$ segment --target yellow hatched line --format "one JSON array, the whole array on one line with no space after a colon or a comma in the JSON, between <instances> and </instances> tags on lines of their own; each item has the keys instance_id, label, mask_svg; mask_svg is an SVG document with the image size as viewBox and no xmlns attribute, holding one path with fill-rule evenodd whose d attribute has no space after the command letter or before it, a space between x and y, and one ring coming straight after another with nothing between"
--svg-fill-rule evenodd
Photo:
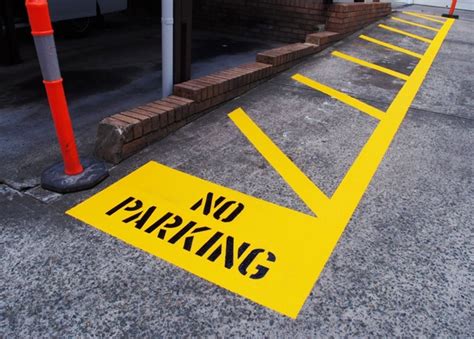
<instances>
[{"instance_id":1,"label":"yellow hatched line","mask_svg":"<svg viewBox=\"0 0 474 339\"><path fill-rule=\"evenodd\" d=\"M401 12L406 14L410 13L411 14L415 14L425 19L429 18L433 18L438 20L439 22L444 24L447 21L443 19L438 15L432 15L423 13L411 12Z\"/></svg>"},{"instance_id":2,"label":"yellow hatched line","mask_svg":"<svg viewBox=\"0 0 474 339\"><path fill-rule=\"evenodd\" d=\"M404 48L388 43L382 41L365 35L361 35L358 37L369 42L380 45L389 49L390 49L412 56L420 59L424 56L423 55Z\"/></svg>"},{"instance_id":3,"label":"yellow hatched line","mask_svg":"<svg viewBox=\"0 0 474 339\"><path fill-rule=\"evenodd\" d=\"M388 30L392 32L407 36L418 40L426 43L430 43L433 41L432 40L428 38L422 37L418 35L413 34L409 32L392 27L381 24L379 24L378 27Z\"/></svg>"},{"instance_id":4,"label":"yellow hatched line","mask_svg":"<svg viewBox=\"0 0 474 339\"><path fill-rule=\"evenodd\" d=\"M454 21L453 19L449 19L440 30L427 50L424 57L419 62L409 79L399 92L388 109L384 120L380 122L373 133L345 176L341 183L332 196L328 215L324 215L319 218L320 222L327 224L336 229L339 228L338 232L342 232L361 199L396 134L424 80Z\"/></svg>"},{"instance_id":5,"label":"yellow hatched line","mask_svg":"<svg viewBox=\"0 0 474 339\"><path fill-rule=\"evenodd\" d=\"M302 200L314 214L319 215L323 213L328 206L330 201L328 197L296 166L250 118L243 109L239 108L229 114L230 119L232 120L242 133L257 150L269 163L275 170L287 183Z\"/></svg>"},{"instance_id":6,"label":"yellow hatched line","mask_svg":"<svg viewBox=\"0 0 474 339\"><path fill-rule=\"evenodd\" d=\"M429 26L428 26L420 24L410 21L402 19L395 17L390 18L395 21L403 23L417 27L420 27L429 30L437 32L440 30Z\"/></svg>"},{"instance_id":7,"label":"yellow hatched line","mask_svg":"<svg viewBox=\"0 0 474 339\"><path fill-rule=\"evenodd\" d=\"M408 15L420 18L434 22L435 22L443 24L446 22L443 20L437 19L436 20L434 16L429 15L425 15L420 13L404 11L404 12L401 13Z\"/></svg>"},{"instance_id":8,"label":"yellow hatched line","mask_svg":"<svg viewBox=\"0 0 474 339\"><path fill-rule=\"evenodd\" d=\"M343 59L360 65L369 68L373 69L378 71L392 76L403 80L408 80L409 76L401 73L381 66L362 60L343 53L337 51L333 51L332 55Z\"/></svg>"},{"instance_id":9,"label":"yellow hatched line","mask_svg":"<svg viewBox=\"0 0 474 339\"><path fill-rule=\"evenodd\" d=\"M323 93L334 98L365 113L381 121L386 113L372 106L367 104L344 93L325 85L299 74L292 75L292 79L301 83L307 86Z\"/></svg>"}]
</instances>

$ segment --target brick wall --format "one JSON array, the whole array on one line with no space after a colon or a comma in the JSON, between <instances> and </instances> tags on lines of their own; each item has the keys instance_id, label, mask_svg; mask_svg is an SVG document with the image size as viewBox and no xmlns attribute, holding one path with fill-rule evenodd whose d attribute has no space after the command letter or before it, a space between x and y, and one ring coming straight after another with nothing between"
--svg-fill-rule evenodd
<instances>
[{"instance_id":1,"label":"brick wall","mask_svg":"<svg viewBox=\"0 0 474 339\"><path fill-rule=\"evenodd\" d=\"M341 3L332 5L328 8L327 15L326 28L328 31L332 31L340 33L351 33L379 19L390 14L391 10L391 3Z\"/></svg>"},{"instance_id":2,"label":"brick wall","mask_svg":"<svg viewBox=\"0 0 474 339\"><path fill-rule=\"evenodd\" d=\"M339 3L331 5L324 5L322 0L194 0L194 24L196 28L242 36L261 38L285 42L293 42L304 41L307 34L318 32L318 25L326 24L326 30L344 33L354 31L390 13L391 9L390 3Z\"/></svg>"},{"instance_id":3,"label":"brick wall","mask_svg":"<svg viewBox=\"0 0 474 339\"><path fill-rule=\"evenodd\" d=\"M306 34L318 32L318 25L325 23L326 19L323 0L207 0L194 0L193 26L197 28L233 34L242 36L264 38L277 41L288 42L304 41Z\"/></svg>"}]
</instances>

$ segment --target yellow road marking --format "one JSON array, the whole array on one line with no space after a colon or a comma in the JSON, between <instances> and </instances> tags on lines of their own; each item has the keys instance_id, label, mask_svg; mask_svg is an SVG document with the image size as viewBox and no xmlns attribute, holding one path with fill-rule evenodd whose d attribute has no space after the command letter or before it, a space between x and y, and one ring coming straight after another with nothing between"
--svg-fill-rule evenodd
<instances>
[{"instance_id":1,"label":"yellow road marking","mask_svg":"<svg viewBox=\"0 0 474 339\"><path fill-rule=\"evenodd\" d=\"M365 103L346 94L337 90L306 77L300 74L296 74L292 76L292 79L301 83L309 87L335 98L340 101L361 111L367 114L376 119L381 120L384 118L385 112Z\"/></svg>"},{"instance_id":2,"label":"yellow road marking","mask_svg":"<svg viewBox=\"0 0 474 339\"><path fill-rule=\"evenodd\" d=\"M365 61L337 51L333 51L332 55L368 68L373 69L378 71L392 76L403 80L408 80L409 76L401 73L381 66Z\"/></svg>"},{"instance_id":3,"label":"yellow road marking","mask_svg":"<svg viewBox=\"0 0 474 339\"><path fill-rule=\"evenodd\" d=\"M317 211L317 218L244 194L156 163L151 162L71 209L67 213L125 242L170 262L203 278L292 318L296 317L365 192L407 113L450 29L455 20L447 19L411 75L391 104L386 114L342 93L297 74L293 78L352 106L375 111L381 120L331 198L317 198L327 205L322 209L306 197ZM231 118L260 152L267 155L267 159L280 174L288 172L297 179L295 185L300 193L299 180L306 178L256 125L245 114L242 109L231 113ZM311 190L318 189L311 183Z\"/></svg>"},{"instance_id":4,"label":"yellow road marking","mask_svg":"<svg viewBox=\"0 0 474 339\"><path fill-rule=\"evenodd\" d=\"M309 208L314 214L319 215L326 208L329 202L328 198L272 141L251 119L244 111L240 108L229 114L230 119L234 122L241 132L287 183Z\"/></svg>"},{"instance_id":5,"label":"yellow road marking","mask_svg":"<svg viewBox=\"0 0 474 339\"><path fill-rule=\"evenodd\" d=\"M399 17L392 17L392 20L410 25L417 27L423 28L429 30L437 32L440 30L429 26L428 26L420 24L410 21L398 18Z\"/></svg>"},{"instance_id":6,"label":"yellow road marking","mask_svg":"<svg viewBox=\"0 0 474 339\"><path fill-rule=\"evenodd\" d=\"M378 27L388 30L392 32L407 36L429 44L432 40L428 38L422 37L418 35L413 34L409 32L402 30L390 26L382 25L384 24L379 24Z\"/></svg>"},{"instance_id":7,"label":"yellow road marking","mask_svg":"<svg viewBox=\"0 0 474 339\"><path fill-rule=\"evenodd\" d=\"M420 59L423 55L404 48L388 43L382 41L365 35L361 35L358 37L369 42L380 45L381 46L406 54Z\"/></svg>"},{"instance_id":8,"label":"yellow road marking","mask_svg":"<svg viewBox=\"0 0 474 339\"><path fill-rule=\"evenodd\" d=\"M434 22L440 23L443 24L446 22L444 20L436 19L435 20L434 16L426 15L420 13L404 11L405 12L401 12L404 14L420 18Z\"/></svg>"},{"instance_id":9,"label":"yellow road marking","mask_svg":"<svg viewBox=\"0 0 474 339\"><path fill-rule=\"evenodd\" d=\"M387 111L386 116L378 125L337 189L331 198L330 212L327 216L321 215L319 220L332 227L338 228L342 231L356 208L396 134L429 70L442 44L454 21L453 19L449 19L443 26L427 50L424 57L419 62L409 79L402 88L397 95Z\"/></svg>"}]
</instances>

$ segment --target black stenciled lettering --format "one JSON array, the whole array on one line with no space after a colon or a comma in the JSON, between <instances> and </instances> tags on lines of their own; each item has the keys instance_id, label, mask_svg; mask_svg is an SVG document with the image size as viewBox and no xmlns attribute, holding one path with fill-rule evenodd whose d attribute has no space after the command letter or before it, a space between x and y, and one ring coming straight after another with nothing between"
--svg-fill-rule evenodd
<instances>
[{"instance_id":1,"label":"black stenciled lettering","mask_svg":"<svg viewBox=\"0 0 474 339\"><path fill-rule=\"evenodd\" d=\"M213 216L216 220L220 220L227 223L232 221L244 210L244 205L235 201L230 201L224 202L226 198L220 195L214 202L214 194L210 191L206 196L206 197L201 199L192 206L190 210L196 211L204 204L202 208L202 213L205 215L209 215L213 209L214 211ZM229 214L221 220L222 215L232 207L235 204L235 208L229 212Z\"/></svg>"},{"instance_id":2,"label":"black stenciled lettering","mask_svg":"<svg viewBox=\"0 0 474 339\"><path fill-rule=\"evenodd\" d=\"M191 207L191 210L196 211L203 203L204 199L206 200L205 201L203 209L203 214L208 216L210 212L213 204L213 200L214 194L211 192L209 192L206 197L201 199L197 202ZM226 199L222 196L221 196L215 200L214 205L213 207L216 208Z\"/></svg>"},{"instance_id":3,"label":"black stenciled lettering","mask_svg":"<svg viewBox=\"0 0 474 339\"><path fill-rule=\"evenodd\" d=\"M234 201L229 201L225 203L224 203L213 215L215 219L220 220L222 214L228 210L232 205L237 204L236 208L231 212L228 216L221 220L223 222L230 222L234 220L242 211L244 209L244 205L242 203L238 203Z\"/></svg>"},{"instance_id":4,"label":"black stenciled lettering","mask_svg":"<svg viewBox=\"0 0 474 339\"><path fill-rule=\"evenodd\" d=\"M146 212L143 213L143 211L131 216L130 217L123 220L124 223L128 223L138 218L143 214L143 215L140 219L135 222L136 226L134 226L138 229L141 229L145 224L156 209L156 206L151 206L153 207L148 208Z\"/></svg>"},{"instance_id":5,"label":"black stenciled lettering","mask_svg":"<svg viewBox=\"0 0 474 339\"><path fill-rule=\"evenodd\" d=\"M249 266L252 264L259 254L266 252L262 249L253 249L242 262L239 266L239 271L242 275L246 276L248 273ZM254 279L262 279L266 275L269 270L269 268L265 266L261 265L257 265L255 268L257 271L248 277ZM268 252L267 257L267 262L276 262L276 256L272 252Z\"/></svg>"},{"instance_id":6,"label":"black stenciled lettering","mask_svg":"<svg viewBox=\"0 0 474 339\"><path fill-rule=\"evenodd\" d=\"M234 257L235 259L234 250L234 238L231 236L227 236L225 243L225 252L223 249L223 245L222 243L209 255L208 260L213 262L219 258L223 252L225 253L224 264L227 269L233 268L234 264ZM237 254L237 258L239 258L243 255L250 245L244 241L239 247Z\"/></svg>"},{"instance_id":7,"label":"black stenciled lettering","mask_svg":"<svg viewBox=\"0 0 474 339\"><path fill-rule=\"evenodd\" d=\"M165 214L165 215L155 222L144 231L147 233L151 233L159 227L166 221L173 216L173 213L169 212Z\"/></svg>"},{"instance_id":8,"label":"black stenciled lettering","mask_svg":"<svg viewBox=\"0 0 474 339\"><path fill-rule=\"evenodd\" d=\"M149 221L158 209L155 205L143 209L143 202L133 197L128 197L105 213L110 216L121 210L131 212L123 221L126 224L131 223L135 224L135 228L150 234L158 229L157 236L160 240L165 240L167 233L170 229L178 229L166 239L169 244L181 246L184 250L191 252L200 257L204 257L211 262L215 262L222 257L225 269L232 269L235 265L240 274L251 279L263 279L271 268L267 265L262 263L262 256L266 254L266 263L276 263L276 257L273 253L260 248L252 249L250 243L244 242L238 246L233 236L226 236L221 232L208 233L213 230L207 226L198 226L196 221L188 221L184 223L182 217L171 212L166 213L150 225ZM236 201L226 201L226 197L220 196L214 199L214 194L210 192L190 208L195 211L201 208L204 215L211 215L217 220L224 222L233 221L244 209L244 205ZM206 238L201 240L209 239L194 252L193 247L196 236L201 238L203 234ZM177 244L181 241L181 245Z\"/></svg>"},{"instance_id":9,"label":"black stenciled lettering","mask_svg":"<svg viewBox=\"0 0 474 339\"><path fill-rule=\"evenodd\" d=\"M194 235L192 235L185 238L184 250L191 251L194 238L195 234L200 233L211 230L209 227L205 226L201 227L199 227L195 229L190 233Z\"/></svg>"},{"instance_id":10,"label":"black stenciled lettering","mask_svg":"<svg viewBox=\"0 0 474 339\"><path fill-rule=\"evenodd\" d=\"M182 224L183 220L180 216L176 215L174 217L174 222L166 224L162 227L169 229L178 227ZM159 233L158 231L158 238L163 239L164 239L166 234L167 230L163 229L160 229Z\"/></svg>"},{"instance_id":11,"label":"black stenciled lettering","mask_svg":"<svg viewBox=\"0 0 474 339\"><path fill-rule=\"evenodd\" d=\"M162 217L154 223L148 227L145 231L147 233L151 233L161 226L162 224L166 222L172 218L174 218L174 221L168 222L168 223L164 225L162 229L160 229L157 236L161 239L163 240L165 238L167 230L163 229L164 228L171 229L169 228L174 228L178 227L182 224L183 220L181 217L170 212L168 212Z\"/></svg>"},{"instance_id":12,"label":"black stenciled lettering","mask_svg":"<svg viewBox=\"0 0 474 339\"><path fill-rule=\"evenodd\" d=\"M195 254L202 257L223 235L223 233L221 232L216 232L199 250Z\"/></svg>"},{"instance_id":13,"label":"black stenciled lettering","mask_svg":"<svg viewBox=\"0 0 474 339\"><path fill-rule=\"evenodd\" d=\"M111 209L107 212L106 211L106 215L112 216L115 213L121 209L125 207L126 212L127 211L135 211L140 209L143 205L142 201L141 201L137 199L137 200L133 197L129 197ZM132 202L135 200L135 204L132 206L124 207L127 206Z\"/></svg>"},{"instance_id":14,"label":"black stenciled lettering","mask_svg":"<svg viewBox=\"0 0 474 339\"><path fill-rule=\"evenodd\" d=\"M190 230L196 225L196 222L191 221L179 231L172 237L170 238L168 242L172 244L174 244L180 239Z\"/></svg>"}]
</instances>

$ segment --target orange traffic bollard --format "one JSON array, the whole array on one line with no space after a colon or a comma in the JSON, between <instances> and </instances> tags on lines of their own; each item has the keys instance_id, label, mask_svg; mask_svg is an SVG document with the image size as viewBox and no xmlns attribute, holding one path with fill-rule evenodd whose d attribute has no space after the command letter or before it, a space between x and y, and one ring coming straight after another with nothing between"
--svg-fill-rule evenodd
<instances>
[{"instance_id":1,"label":"orange traffic bollard","mask_svg":"<svg viewBox=\"0 0 474 339\"><path fill-rule=\"evenodd\" d=\"M443 17L458 19L459 17L458 15L454 15L455 7L456 9L457 0L452 0L451 6L448 14L442 14Z\"/></svg>"},{"instance_id":2,"label":"orange traffic bollard","mask_svg":"<svg viewBox=\"0 0 474 339\"><path fill-rule=\"evenodd\" d=\"M38 57L45 87L63 159L63 163L54 165L43 172L41 180L43 188L62 193L73 192L90 188L94 186L108 176L108 171L104 164L95 160L87 159L81 164L76 144L64 89L55 46L54 33L51 22L47 0L26 0L26 7Z\"/></svg>"}]
</instances>

